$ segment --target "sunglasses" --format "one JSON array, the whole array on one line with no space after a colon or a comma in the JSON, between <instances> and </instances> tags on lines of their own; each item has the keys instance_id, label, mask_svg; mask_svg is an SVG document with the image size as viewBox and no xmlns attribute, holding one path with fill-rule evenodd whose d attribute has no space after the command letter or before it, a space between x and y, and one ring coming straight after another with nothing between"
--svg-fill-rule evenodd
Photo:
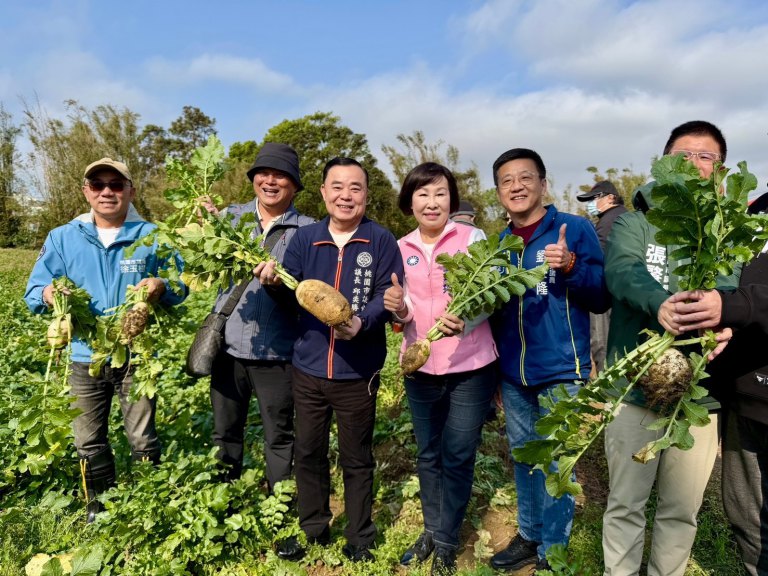
<instances>
[{"instance_id":1,"label":"sunglasses","mask_svg":"<svg viewBox=\"0 0 768 576\"><path fill-rule=\"evenodd\" d=\"M99 192L103 191L108 186L112 192L121 192L125 189L129 182L122 180L114 180L106 182L98 180L89 181L89 187L94 191Z\"/></svg>"}]
</instances>

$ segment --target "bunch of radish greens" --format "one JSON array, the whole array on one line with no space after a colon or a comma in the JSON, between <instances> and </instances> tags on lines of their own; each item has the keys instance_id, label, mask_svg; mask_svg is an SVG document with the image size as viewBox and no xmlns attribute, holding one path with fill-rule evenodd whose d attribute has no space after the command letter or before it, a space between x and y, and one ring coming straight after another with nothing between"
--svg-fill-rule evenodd
<instances>
[{"instance_id":1,"label":"bunch of radish greens","mask_svg":"<svg viewBox=\"0 0 768 576\"><path fill-rule=\"evenodd\" d=\"M207 143L194 151L188 163L169 157L166 162L167 179L179 186L165 190L165 198L176 208L152 233L142 238L125 252L129 255L138 245L151 246L157 241L158 256L173 264L175 253L184 261L183 270L173 267L161 274L173 282L181 279L192 290L212 288L224 291L231 286L253 278L253 269L259 264L273 259L269 251L262 244L263 237L254 233L256 222L254 213L243 214L235 226L226 214L220 215L207 209L206 205L220 205L223 198L212 193L212 186L226 172L224 147L216 136L211 136ZM343 295L327 284L318 280L298 281L276 261L275 273L286 287L295 291L300 305L326 324L336 326L348 323L352 315L351 307Z\"/></svg>"},{"instance_id":2,"label":"bunch of radish greens","mask_svg":"<svg viewBox=\"0 0 768 576\"><path fill-rule=\"evenodd\" d=\"M520 237L510 234L501 239L497 235L471 244L465 252L437 255L436 260L444 269L445 281L452 298L444 313L455 315L465 320L471 320L484 313L489 314L498 309L514 296L521 296L529 288L536 286L546 275L549 266L544 264L529 270L511 265L509 252L521 253L524 244ZM422 367L428 360L432 343L446 336L438 329L442 323L439 319L430 329L424 339L417 340L406 349L401 360L401 371L403 375L408 375Z\"/></svg>"},{"instance_id":3,"label":"bunch of radish greens","mask_svg":"<svg viewBox=\"0 0 768 576\"><path fill-rule=\"evenodd\" d=\"M647 396L665 388L674 392L660 394L654 401L657 418L648 428L664 431L658 439L649 443L632 457L637 461L645 464L661 450L674 446L684 450L692 447L694 440L689 430L690 426L703 426L709 422L707 409L695 402L708 394L698 383L705 376L706 358L716 345L714 332L706 331L699 337L677 339L670 333L660 334L648 331L646 340L584 385L575 396L569 397L564 387L557 389L552 397L541 397L541 404L550 411L537 422L536 430L544 439L532 441L513 451L513 457L543 471L546 476L546 489L553 496L581 493L581 486L571 477L575 464L614 417L621 403L636 386L642 387ZM718 276L730 276L759 252L768 240L768 222L765 217L747 214L748 193L756 187L757 181L744 162L738 163L738 172L732 173L718 164L709 179L702 179L696 167L679 155L661 157L653 164L651 196L654 206L647 213L647 220L658 229L655 238L658 244L669 246L668 260L684 263L670 272L679 277L680 290L713 289ZM687 357L679 351L680 347L688 351Z\"/></svg>"}]
</instances>

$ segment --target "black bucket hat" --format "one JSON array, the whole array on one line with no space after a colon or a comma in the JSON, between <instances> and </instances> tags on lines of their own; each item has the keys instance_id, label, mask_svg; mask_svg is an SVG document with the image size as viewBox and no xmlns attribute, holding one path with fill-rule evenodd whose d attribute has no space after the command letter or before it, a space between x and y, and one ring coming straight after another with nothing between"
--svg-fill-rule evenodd
<instances>
[{"instance_id":1,"label":"black bucket hat","mask_svg":"<svg viewBox=\"0 0 768 576\"><path fill-rule=\"evenodd\" d=\"M300 177L298 156L295 150L289 145L278 143L267 142L261 148L247 174L248 178L252 182L255 174L259 169L268 168L281 171L287 174L294 182L297 186L297 192L303 189Z\"/></svg>"}]
</instances>

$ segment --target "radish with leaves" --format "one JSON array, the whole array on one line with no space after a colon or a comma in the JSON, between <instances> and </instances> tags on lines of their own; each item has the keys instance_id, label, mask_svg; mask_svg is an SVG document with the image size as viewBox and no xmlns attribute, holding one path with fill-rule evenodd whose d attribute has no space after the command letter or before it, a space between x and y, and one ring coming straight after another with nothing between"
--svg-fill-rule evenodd
<instances>
[{"instance_id":1,"label":"radish with leaves","mask_svg":"<svg viewBox=\"0 0 768 576\"><path fill-rule=\"evenodd\" d=\"M708 394L698 383L705 375L707 357L719 344L715 334L709 330L701 336L677 338L671 333L645 330L640 336L646 338L641 344L613 362L593 380L585 385L575 397L569 398L561 390L544 403L550 412L540 420L537 429L546 439L533 441L514 451L516 458L534 465L547 475L547 489L551 495L579 494L582 487L571 479L570 474L578 460L615 416L622 403L644 386L648 389L647 377L658 379L664 372L664 382L653 385L652 397L646 399L657 411L656 420L647 424L664 433L632 455L637 462L646 463L662 450L673 446L683 449L692 447L694 440L689 430L690 426L703 426L709 422L707 409L696 402ZM765 217L749 215L746 210L747 197L757 182L743 161L738 164L738 171L732 174L724 167L714 170L710 178L702 178L697 168L680 155L663 156L653 164L652 174L656 181L649 188L655 205L647 213L647 220L659 230L654 236L658 244L677 246L667 257L680 263L670 272L677 277L679 290L710 289L716 286L718 275L728 275L759 252L768 237L768 224ZM659 364L675 349L686 352L687 362L675 361L675 369L664 369ZM558 462L557 471L550 465Z\"/></svg>"}]
</instances>

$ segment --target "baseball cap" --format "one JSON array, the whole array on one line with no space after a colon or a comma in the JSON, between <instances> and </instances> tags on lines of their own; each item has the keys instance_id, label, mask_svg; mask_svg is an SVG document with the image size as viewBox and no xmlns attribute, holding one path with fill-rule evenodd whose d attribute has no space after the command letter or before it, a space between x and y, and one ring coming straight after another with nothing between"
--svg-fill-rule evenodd
<instances>
[{"instance_id":1,"label":"baseball cap","mask_svg":"<svg viewBox=\"0 0 768 576\"><path fill-rule=\"evenodd\" d=\"M93 173L99 170L106 169L110 169L116 171L128 180L132 180L129 170L126 164L107 157L101 159L89 164L84 173L84 178L88 178Z\"/></svg>"},{"instance_id":2,"label":"baseball cap","mask_svg":"<svg viewBox=\"0 0 768 576\"><path fill-rule=\"evenodd\" d=\"M620 196L616 188L612 182L605 180L597 183L587 192L576 196L578 201L585 202L597 197L605 195L611 195Z\"/></svg>"}]
</instances>

